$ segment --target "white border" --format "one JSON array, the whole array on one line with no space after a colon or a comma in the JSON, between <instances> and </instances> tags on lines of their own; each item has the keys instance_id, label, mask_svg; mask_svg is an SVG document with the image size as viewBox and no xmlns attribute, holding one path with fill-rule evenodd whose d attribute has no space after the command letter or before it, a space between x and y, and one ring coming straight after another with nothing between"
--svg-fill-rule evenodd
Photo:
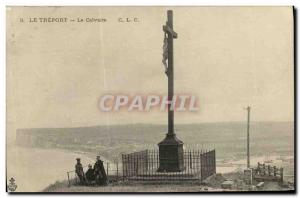
<instances>
[{"instance_id":1,"label":"white border","mask_svg":"<svg viewBox=\"0 0 300 198\"><path fill-rule=\"evenodd\" d=\"M253 1L245 0L215 0L211 1L207 0L186 0L182 1L178 0L155 0L149 1L151 0L145 1L129 0L123 1L125 0L104 0L100 1L92 0L39 0L41 1L33 0L5 0L3 4L10 5L29 5L27 6L34 5L128 5L184 5L222 5L292 5L297 4L295 0L257 0L251 0Z\"/></svg>"},{"instance_id":2,"label":"white border","mask_svg":"<svg viewBox=\"0 0 300 198\"><path fill-rule=\"evenodd\" d=\"M5 29L6 25L5 24L5 6L9 5L22 6L20 5L33 6L59 5L62 6L74 6L111 5L117 6L118 5L123 5L127 6L132 5L138 5L145 6L154 5L152 6L159 5L161 6L166 5L187 5L210 6L231 6L266 5L280 6L285 5L294 5L298 10L298 14L299 16L300 1L294 0L226 0L197 0L186 0L182 1L178 0L155 0L149 1L125 0L105 0L101 1L91 0L39 0L41 1L33 0L2 0L0 3L0 43L1 41L0 50L0 59L1 63L0 72L0 118L1 122L0 133L1 133L0 138L0 162L0 195L5 197L9 195L5 191L6 182L5 163L6 163L5 156L5 135L6 131L5 118L6 107L5 103L6 99L5 89L6 83L5 84L6 66L5 59L6 55L5 50L6 46ZM203 197L212 196L208 194L198 194ZM261 197L266 195L257 195L253 194L252 196ZM297 20L297 27L299 27L299 20ZM156 197L161 197L164 195L156 195ZM298 137L297 142L299 142L299 133L297 137ZM299 50L297 53L297 57L299 57ZM63 195L56 195L59 197L63 197ZM82 197L86 197L89 195L82 195ZM299 172L299 162L297 169ZM299 94L299 86L298 87L297 91ZM109 197L114 197L118 195L114 195ZM299 189L299 185L297 185L297 189ZM102 196L108 196L106 195L99 195ZM189 196L187 194L183 196ZM224 194L220 195L224 197ZM299 34L296 36L299 37ZM217 196L219 195L212 195ZM297 121L298 124L298 118Z\"/></svg>"}]
</instances>

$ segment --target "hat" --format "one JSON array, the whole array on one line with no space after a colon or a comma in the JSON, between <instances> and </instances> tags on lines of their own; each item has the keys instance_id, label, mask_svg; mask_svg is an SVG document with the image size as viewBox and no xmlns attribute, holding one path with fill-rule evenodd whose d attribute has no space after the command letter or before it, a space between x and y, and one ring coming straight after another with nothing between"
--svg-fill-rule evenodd
<instances>
[{"instance_id":1,"label":"hat","mask_svg":"<svg viewBox=\"0 0 300 198\"><path fill-rule=\"evenodd\" d=\"M80 161L80 158L76 158L77 161Z\"/></svg>"}]
</instances>

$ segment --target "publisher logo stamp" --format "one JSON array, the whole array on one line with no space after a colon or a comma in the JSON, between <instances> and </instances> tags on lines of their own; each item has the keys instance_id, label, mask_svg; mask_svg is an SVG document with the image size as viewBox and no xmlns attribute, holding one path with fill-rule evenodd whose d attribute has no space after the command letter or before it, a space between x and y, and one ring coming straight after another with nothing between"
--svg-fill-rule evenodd
<instances>
[{"instance_id":1,"label":"publisher logo stamp","mask_svg":"<svg viewBox=\"0 0 300 198\"><path fill-rule=\"evenodd\" d=\"M9 180L8 189L10 192L14 192L17 188L17 185L15 184L15 180L16 179L12 178Z\"/></svg>"}]
</instances>

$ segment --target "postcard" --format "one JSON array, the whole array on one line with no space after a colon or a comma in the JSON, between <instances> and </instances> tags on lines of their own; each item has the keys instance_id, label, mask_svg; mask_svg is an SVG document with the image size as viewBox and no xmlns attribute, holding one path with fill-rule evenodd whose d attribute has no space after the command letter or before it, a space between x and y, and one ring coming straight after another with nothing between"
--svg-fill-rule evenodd
<instances>
[{"instance_id":1,"label":"postcard","mask_svg":"<svg viewBox=\"0 0 300 198\"><path fill-rule=\"evenodd\" d=\"M234 7L218 6L212 7L148 6L6 6L6 13L6 70L7 98L6 167L7 193L32 192L55 193L61 192L108 193L219 192L295 192L295 130L294 15L294 8L290 6L254 6Z\"/></svg>"}]
</instances>

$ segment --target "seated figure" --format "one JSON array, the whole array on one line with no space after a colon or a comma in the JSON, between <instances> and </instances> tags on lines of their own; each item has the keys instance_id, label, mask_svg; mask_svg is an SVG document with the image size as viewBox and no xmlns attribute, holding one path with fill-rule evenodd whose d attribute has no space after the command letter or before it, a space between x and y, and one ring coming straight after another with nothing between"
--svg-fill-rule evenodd
<instances>
[{"instance_id":1,"label":"seated figure","mask_svg":"<svg viewBox=\"0 0 300 198\"><path fill-rule=\"evenodd\" d=\"M94 183L95 181L95 177L96 179L95 174L94 169L93 169L91 164L89 164L88 167L88 169L86 173L85 174L88 186L89 185L90 185Z\"/></svg>"}]
</instances>

